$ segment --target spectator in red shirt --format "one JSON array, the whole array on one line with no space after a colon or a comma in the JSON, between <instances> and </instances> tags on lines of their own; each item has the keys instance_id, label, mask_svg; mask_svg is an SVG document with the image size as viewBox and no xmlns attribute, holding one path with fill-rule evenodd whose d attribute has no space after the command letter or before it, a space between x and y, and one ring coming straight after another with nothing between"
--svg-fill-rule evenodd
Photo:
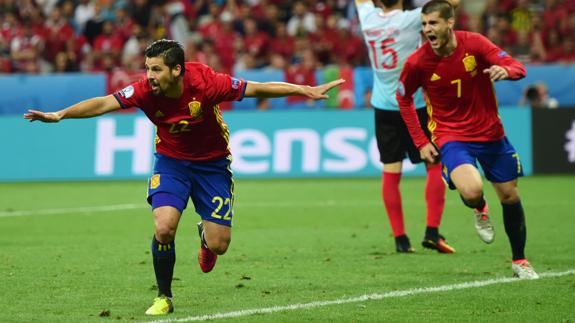
<instances>
[{"instance_id":1,"label":"spectator in red shirt","mask_svg":"<svg viewBox=\"0 0 575 323\"><path fill-rule=\"evenodd\" d=\"M124 45L124 42L119 34L115 33L114 26L113 22L109 20L105 20L102 28L102 34L96 37L94 41L93 48L94 54L96 55L96 59L100 59L107 54L111 55L111 59L117 64L120 60L120 56Z\"/></svg>"},{"instance_id":2,"label":"spectator in red shirt","mask_svg":"<svg viewBox=\"0 0 575 323\"><path fill-rule=\"evenodd\" d=\"M280 54L286 59L290 60L294 53L295 43L295 39L287 33L287 28L285 24L280 22L275 25L275 30L274 37L270 41L270 52Z\"/></svg>"},{"instance_id":3,"label":"spectator in red shirt","mask_svg":"<svg viewBox=\"0 0 575 323\"><path fill-rule=\"evenodd\" d=\"M57 54L58 53L66 50L66 41L76 36L71 25L67 22L66 18L61 15L61 8L55 7L50 14L49 19L45 22L46 34L46 44L44 54L44 56L48 61L53 62Z\"/></svg>"},{"instance_id":4,"label":"spectator in red shirt","mask_svg":"<svg viewBox=\"0 0 575 323\"><path fill-rule=\"evenodd\" d=\"M250 18L244 20L244 34L243 39L245 51L249 53L255 60L256 66L260 66L264 65L266 56L268 52L270 39L268 35L264 32L258 31L257 23L254 19Z\"/></svg>"}]
</instances>

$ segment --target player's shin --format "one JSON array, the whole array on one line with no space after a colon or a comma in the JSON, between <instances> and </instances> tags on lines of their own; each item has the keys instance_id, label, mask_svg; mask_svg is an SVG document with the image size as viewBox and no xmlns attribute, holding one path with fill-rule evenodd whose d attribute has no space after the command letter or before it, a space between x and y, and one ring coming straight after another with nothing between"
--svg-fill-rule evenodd
<instances>
[{"instance_id":1,"label":"player's shin","mask_svg":"<svg viewBox=\"0 0 575 323\"><path fill-rule=\"evenodd\" d=\"M442 178L442 169L441 164L436 164L427 166L427 179L425 189L425 196L427 207L427 228L438 228L440 224L445 204L445 185Z\"/></svg>"},{"instance_id":2,"label":"player's shin","mask_svg":"<svg viewBox=\"0 0 575 323\"><path fill-rule=\"evenodd\" d=\"M171 285L173 276L173 272L176 259L175 250L175 241L165 244L160 243L154 235L152 242L151 248L152 250L153 264L158 288L158 296L163 295L163 296L172 297Z\"/></svg>"},{"instance_id":3,"label":"player's shin","mask_svg":"<svg viewBox=\"0 0 575 323\"><path fill-rule=\"evenodd\" d=\"M521 201L511 204L506 204L502 203L504 224L506 233L509 239L511 245L513 260L525 259L524 250L526 243L526 226L524 212Z\"/></svg>"}]
</instances>

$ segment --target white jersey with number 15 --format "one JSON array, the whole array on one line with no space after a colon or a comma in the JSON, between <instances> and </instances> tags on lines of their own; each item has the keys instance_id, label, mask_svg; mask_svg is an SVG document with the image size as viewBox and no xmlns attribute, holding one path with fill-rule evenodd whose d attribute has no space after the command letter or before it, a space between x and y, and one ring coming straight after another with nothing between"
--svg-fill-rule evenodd
<instances>
[{"instance_id":1,"label":"white jersey with number 15","mask_svg":"<svg viewBox=\"0 0 575 323\"><path fill-rule=\"evenodd\" d=\"M380 8L375 7L372 2L364 2L358 6L358 12L362 33L367 44L374 77L374 82L371 103L375 108L400 111L395 95L401 70L405 61L421 44L421 8L406 11L394 10L386 13ZM415 107L420 108L425 106L421 91L419 90L414 96Z\"/></svg>"}]
</instances>

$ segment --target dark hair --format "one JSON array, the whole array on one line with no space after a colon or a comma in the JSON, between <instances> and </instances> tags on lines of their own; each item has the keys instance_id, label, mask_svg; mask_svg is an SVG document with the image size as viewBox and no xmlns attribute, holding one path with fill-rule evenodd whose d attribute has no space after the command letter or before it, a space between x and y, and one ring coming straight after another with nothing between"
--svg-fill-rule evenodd
<instances>
[{"instance_id":1,"label":"dark hair","mask_svg":"<svg viewBox=\"0 0 575 323\"><path fill-rule=\"evenodd\" d=\"M183 46L175 40L161 39L156 41L151 44L145 49L145 56L149 58L156 57L162 57L166 65L171 69L175 68L177 64L180 65L182 70L181 75L184 75L185 71L185 62Z\"/></svg>"},{"instance_id":2,"label":"dark hair","mask_svg":"<svg viewBox=\"0 0 575 323\"><path fill-rule=\"evenodd\" d=\"M526 94L526 98L531 101L540 99L540 95L536 85L530 85L527 89Z\"/></svg>"},{"instance_id":3,"label":"dark hair","mask_svg":"<svg viewBox=\"0 0 575 323\"><path fill-rule=\"evenodd\" d=\"M380 0L383 5L387 8L391 7L395 5L400 1L403 1L401 0Z\"/></svg>"},{"instance_id":4,"label":"dark hair","mask_svg":"<svg viewBox=\"0 0 575 323\"><path fill-rule=\"evenodd\" d=\"M432 0L424 5L422 8L422 14L429 14L433 12L439 12L439 16L444 19L447 20L455 16L453 7L449 1L443 0Z\"/></svg>"}]
</instances>

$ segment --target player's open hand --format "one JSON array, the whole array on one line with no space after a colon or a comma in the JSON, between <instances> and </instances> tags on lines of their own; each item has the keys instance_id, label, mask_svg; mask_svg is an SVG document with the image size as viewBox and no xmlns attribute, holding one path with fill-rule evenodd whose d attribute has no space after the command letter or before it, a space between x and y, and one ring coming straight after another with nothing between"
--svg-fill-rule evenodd
<instances>
[{"instance_id":1,"label":"player's open hand","mask_svg":"<svg viewBox=\"0 0 575 323\"><path fill-rule=\"evenodd\" d=\"M344 83L346 81L343 79L338 79L325 84L313 87L309 87L306 92L306 96L312 99L318 100L319 99L326 99L330 97L325 93L327 92L331 89L340 85Z\"/></svg>"},{"instance_id":2,"label":"player's open hand","mask_svg":"<svg viewBox=\"0 0 575 323\"><path fill-rule=\"evenodd\" d=\"M420 155L421 159L431 164L434 164L438 162L439 153L436 147L431 143L427 143L427 144L423 146L420 150Z\"/></svg>"},{"instance_id":3,"label":"player's open hand","mask_svg":"<svg viewBox=\"0 0 575 323\"><path fill-rule=\"evenodd\" d=\"M61 117L58 113L52 112L43 112L35 110L28 110L28 113L25 113L23 117L31 122L35 121L39 121L48 123L52 123L59 122L61 118Z\"/></svg>"},{"instance_id":4,"label":"player's open hand","mask_svg":"<svg viewBox=\"0 0 575 323\"><path fill-rule=\"evenodd\" d=\"M504 68L498 65L494 65L489 68L484 70L483 73L488 74L489 74L490 78L492 81L496 81L503 80L508 78L508 71Z\"/></svg>"}]
</instances>

